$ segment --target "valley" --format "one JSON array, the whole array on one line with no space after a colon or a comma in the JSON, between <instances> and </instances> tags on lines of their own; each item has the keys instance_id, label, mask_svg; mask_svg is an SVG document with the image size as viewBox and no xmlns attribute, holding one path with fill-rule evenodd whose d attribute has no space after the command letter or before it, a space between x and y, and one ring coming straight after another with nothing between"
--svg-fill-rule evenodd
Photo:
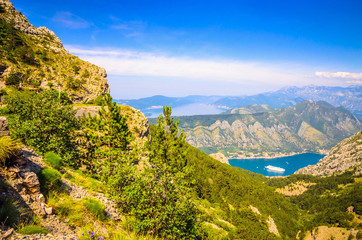
<instances>
[{"instance_id":1,"label":"valley","mask_svg":"<svg viewBox=\"0 0 362 240\"><path fill-rule=\"evenodd\" d=\"M136 100L116 100L112 98L106 70L69 53L55 34L46 28L33 26L23 14L8 0L0 0L0 239L13 240L23 239L34 240L142 240L181 239L216 240L253 239L257 240L304 239L362 239L362 121L355 115L361 113L361 86L339 87L308 86L284 88L278 91L248 96L211 96L165 97L160 95ZM96 26L69 12L58 12L49 22L63 21L76 39L76 33ZM129 31L137 27L143 29L143 22L123 22L112 15L112 30ZM252 167L247 170L236 166L230 158L257 158L245 161ZM131 51L124 51L128 65L138 61ZM274 173L267 176L262 172L253 172L253 167L266 169ZM127 32L127 39L139 38L138 32ZM102 50L95 49L89 52L94 55L101 55ZM198 115L188 116L190 105ZM173 116L173 107L177 109L182 116ZM110 49L112 56L119 56L119 51ZM160 59L151 55L152 61L159 63ZM92 35L91 40L95 43L99 35ZM103 8L115 2L102 2ZM98 15L104 21L110 17ZM275 156L284 156L280 159L269 159ZM160 114L157 119L147 117ZM305 168L307 157L311 160ZM31 6L40 7L35 1ZM178 37L186 33L177 32Z\"/></svg>"}]
</instances>

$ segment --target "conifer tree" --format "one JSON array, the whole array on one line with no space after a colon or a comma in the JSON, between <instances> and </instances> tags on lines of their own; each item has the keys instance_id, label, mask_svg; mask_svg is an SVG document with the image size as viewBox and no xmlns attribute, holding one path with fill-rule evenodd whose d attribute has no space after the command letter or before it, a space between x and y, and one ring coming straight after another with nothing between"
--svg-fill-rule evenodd
<instances>
[{"instance_id":1,"label":"conifer tree","mask_svg":"<svg viewBox=\"0 0 362 240\"><path fill-rule=\"evenodd\" d=\"M99 174L101 170L103 178L106 178L111 175L116 165L119 165L130 147L130 143L132 139L132 135L128 128L126 117L121 112L121 107L116 104L109 95L106 95L104 99L104 104L96 116L92 117L89 115L86 121L85 135L87 139L87 149L86 154L87 164L90 169L94 171L97 170Z\"/></svg>"},{"instance_id":2,"label":"conifer tree","mask_svg":"<svg viewBox=\"0 0 362 240\"><path fill-rule=\"evenodd\" d=\"M178 122L175 122L171 116L171 108L167 106L163 108L163 114L158 119L158 124L154 129L149 147L149 158L150 166L142 171L136 171L133 176L134 180L132 183L124 187L118 202L121 209L135 218L134 226L135 230L148 233L168 239L194 239L197 227L197 211L191 199L191 191L187 187L187 181L185 177L190 170L185 157L185 135L178 130Z\"/></svg>"}]
</instances>

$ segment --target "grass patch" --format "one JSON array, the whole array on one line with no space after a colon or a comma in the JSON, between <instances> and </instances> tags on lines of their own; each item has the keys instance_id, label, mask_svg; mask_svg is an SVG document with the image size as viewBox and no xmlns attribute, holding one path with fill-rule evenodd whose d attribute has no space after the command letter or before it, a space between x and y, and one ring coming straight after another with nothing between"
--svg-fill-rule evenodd
<instances>
[{"instance_id":1,"label":"grass patch","mask_svg":"<svg viewBox=\"0 0 362 240\"><path fill-rule=\"evenodd\" d=\"M50 168L44 168L38 173L38 177L39 179L42 192L49 193L49 191L53 190L58 191L61 189L61 184L60 186L61 180L61 176L60 172L54 169Z\"/></svg>"},{"instance_id":2,"label":"grass patch","mask_svg":"<svg viewBox=\"0 0 362 240\"><path fill-rule=\"evenodd\" d=\"M104 204L103 204L97 200L92 198L86 198L84 199L83 200L83 204L84 206L91 215L97 218L102 221L103 221L106 219L105 212L105 208Z\"/></svg>"},{"instance_id":3,"label":"grass patch","mask_svg":"<svg viewBox=\"0 0 362 240\"><path fill-rule=\"evenodd\" d=\"M62 160L56 153L52 152L49 152L45 153L44 157L44 161L52 167L56 169L60 169L60 168L62 165Z\"/></svg>"},{"instance_id":4,"label":"grass patch","mask_svg":"<svg viewBox=\"0 0 362 240\"><path fill-rule=\"evenodd\" d=\"M71 181L73 183L74 183L94 192L104 192L105 185L103 184L99 181L93 178L87 176L79 170L75 171L67 170L67 172L65 175L65 177Z\"/></svg>"},{"instance_id":5,"label":"grass patch","mask_svg":"<svg viewBox=\"0 0 362 240\"><path fill-rule=\"evenodd\" d=\"M5 226L13 226L18 223L18 222L20 218L21 214L17 207L16 202L9 198L8 198L4 201L0 201L0 222Z\"/></svg>"},{"instance_id":6,"label":"grass patch","mask_svg":"<svg viewBox=\"0 0 362 240\"><path fill-rule=\"evenodd\" d=\"M52 207L57 215L64 219L69 219L69 224L73 226L82 226L86 224L84 216L85 210L83 205L78 201L73 200L70 196L64 194L57 197L50 195L48 198L48 205Z\"/></svg>"},{"instance_id":7,"label":"grass patch","mask_svg":"<svg viewBox=\"0 0 362 240\"><path fill-rule=\"evenodd\" d=\"M7 159L16 154L20 147L18 143L14 140L9 137L3 136L4 137L0 137L0 164L4 164L6 159Z\"/></svg>"},{"instance_id":8,"label":"grass patch","mask_svg":"<svg viewBox=\"0 0 362 240\"><path fill-rule=\"evenodd\" d=\"M45 228L38 225L26 225L18 230L18 232L25 235L40 234L47 234L49 233L48 229Z\"/></svg>"}]
</instances>

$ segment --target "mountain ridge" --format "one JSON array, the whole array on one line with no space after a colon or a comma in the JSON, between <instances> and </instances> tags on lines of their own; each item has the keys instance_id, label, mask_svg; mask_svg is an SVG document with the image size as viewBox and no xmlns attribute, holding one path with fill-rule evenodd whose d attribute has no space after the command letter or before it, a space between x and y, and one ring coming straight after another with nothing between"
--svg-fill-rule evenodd
<instances>
[{"instance_id":1,"label":"mountain ridge","mask_svg":"<svg viewBox=\"0 0 362 240\"><path fill-rule=\"evenodd\" d=\"M8 0L0 0L1 9L0 14L0 84L0 89L21 88L25 88L34 90L43 89L53 89L66 92L72 101L77 103L84 102L94 99L98 96L109 92L109 86L107 83L107 74L105 69L94 65L68 53L64 48L60 39L50 30L45 27L35 28L22 13L16 10L12 3Z\"/></svg>"},{"instance_id":2,"label":"mountain ridge","mask_svg":"<svg viewBox=\"0 0 362 240\"><path fill-rule=\"evenodd\" d=\"M360 93L362 92L362 86L356 85L352 85L348 87L333 87L308 85L310 86L298 87L286 87L276 91L247 96L204 96L196 95L197 100L193 100L193 96L170 98L171 97L162 96L164 101L149 101L157 96L146 98L123 100L116 100L118 103L128 105L139 109L144 112L146 116L156 116L161 113L161 109L150 109L150 107L168 105L174 108L186 105L192 103L204 104L213 106L219 109L219 113L229 110L255 104L260 105L265 104L275 108L281 108L290 107L298 103L306 100L321 101L325 101L337 107L341 105L345 107L359 117L362 118L362 97ZM186 104L181 104L184 100ZM184 114L188 116L192 114Z\"/></svg>"},{"instance_id":3,"label":"mountain ridge","mask_svg":"<svg viewBox=\"0 0 362 240\"><path fill-rule=\"evenodd\" d=\"M259 154L266 153L273 155L279 153L288 154L308 152L315 152L324 153L340 141L345 138L350 136L362 128L362 123L358 118L346 109L342 107L335 107L325 102L314 102L309 100L300 103L292 107L280 109L274 112L268 112L252 114L226 114L174 117L180 121L180 127L187 135L186 139L188 143L204 151L209 154L220 151L226 156L235 158L246 157L255 157ZM153 118L149 121L153 123Z\"/></svg>"}]
</instances>

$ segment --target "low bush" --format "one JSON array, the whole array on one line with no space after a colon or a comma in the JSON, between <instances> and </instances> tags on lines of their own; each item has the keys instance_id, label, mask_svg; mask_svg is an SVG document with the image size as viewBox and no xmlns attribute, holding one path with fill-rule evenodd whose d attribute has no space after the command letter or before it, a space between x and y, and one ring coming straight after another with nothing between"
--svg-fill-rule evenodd
<instances>
[{"instance_id":1,"label":"low bush","mask_svg":"<svg viewBox=\"0 0 362 240\"><path fill-rule=\"evenodd\" d=\"M90 214L102 221L106 219L105 212L105 206L97 200L92 198L86 198L83 200L83 204L84 206Z\"/></svg>"},{"instance_id":2,"label":"low bush","mask_svg":"<svg viewBox=\"0 0 362 240\"><path fill-rule=\"evenodd\" d=\"M45 228L38 225L27 225L18 230L18 232L25 235L40 234L45 234L49 233L48 229Z\"/></svg>"},{"instance_id":3,"label":"low bush","mask_svg":"<svg viewBox=\"0 0 362 240\"><path fill-rule=\"evenodd\" d=\"M46 193L47 193L51 190L55 190L56 191L61 189L61 184L60 186L61 180L61 174L57 170L50 168L43 168L38 174L39 179L41 187L41 190Z\"/></svg>"},{"instance_id":4,"label":"low bush","mask_svg":"<svg viewBox=\"0 0 362 240\"><path fill-rule=\"evenodd\" d=\"M62 160L56 153L52 152L48 152L46 153L45 153L44 157L44 161L52 167L56 169L59 169L62 165Z\"/></svg>"}]
</instances>

